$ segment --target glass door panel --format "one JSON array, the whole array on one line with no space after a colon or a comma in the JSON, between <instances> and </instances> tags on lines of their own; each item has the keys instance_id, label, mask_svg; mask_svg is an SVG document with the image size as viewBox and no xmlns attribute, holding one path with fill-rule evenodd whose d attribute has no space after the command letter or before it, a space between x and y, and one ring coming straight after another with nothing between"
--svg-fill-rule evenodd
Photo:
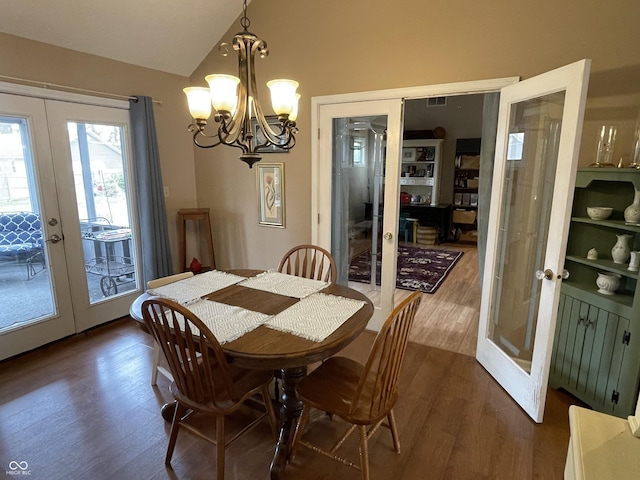
<instances>
[{"instance_id":1,"label":"glass door panel","mask_svg":"<svg viewBox=\"0 0 640 480\"><path fill-rule=\"evenodd\" d=\"M314 242L329 247L338 267L338 282L360 290L371 299L376 309L368 328L376 330L392 309L395 286L399 198L400 144L402 100L389 100L326 105L320 107L320 130L328 135L322 135L318 146L319 156L324 161L319 165L316 206L319 223Z\"/></svg>"},{"instance_id":2,"label":"glass door panel","mask_svg":"<svg viewBox=\"0 0 640 480\"><path fill-rule=\"evenodd\" d=\"M75 195L81 234L87 285L90 303L93 304L102 300L137 288L135 277L135 257L127 194L127 178L124 160L123 131L122 126L75 122L68 122L69 143L71 154L75 191Z\"/></svg>"},{"instance_id":3,"label":"glass door panel","mask_svg":"<svg viewBox=\"0 0 640 480\"><path fill-rule=\"evenodd\" d=\"M537 422L541 422L543 418L550 361L568 231L590 61L583 60L504 88L501 93L485 265L476 358L526 412Z\"/></svg>"},{"instance_id":4,"label":"glass door panel","mask_svg":"<svg viewBox=\"0 0 640 480\"><path fill-rule=\"evenodd\" d=\"M55 312L51 278L46 257L43 228L38 196L38 183L33 162L34 157L31 146L29 126L26 118L12 117L0 117L0 289L3 299L0 303L0 331L7 331L52 316ZM30 298L35 291L39 299L25 308L25 298Z\"/></svg>"},{"instance_id":5,"label":"glass door panel","mask_svg":"<svg viewBox=\"0 0 640 480\"><path fill-rule=\"evenodd\" d=\"M46 106L52 141L52 149L63 222L65 229L65 247L67 251L67 262L77 323L80 331L110 320L126 315L133 298L140 292L137 231L133 209L131 152L129 134L129 112L125 109L47 101Z\"/></svg>"},{"instance_id":6,"label":"glass door panel","mask_svg":"<svg viewBox=\"0 0 640 480\"><path fill-rule=\"evenodd\" d=\"M23 96L0 94L0 292L2 296L0 303L0 359L7 358L74 333L75 327L62 241L62 233L54 182L54 174L43 100Z\"/></svg>"}]
</instances>

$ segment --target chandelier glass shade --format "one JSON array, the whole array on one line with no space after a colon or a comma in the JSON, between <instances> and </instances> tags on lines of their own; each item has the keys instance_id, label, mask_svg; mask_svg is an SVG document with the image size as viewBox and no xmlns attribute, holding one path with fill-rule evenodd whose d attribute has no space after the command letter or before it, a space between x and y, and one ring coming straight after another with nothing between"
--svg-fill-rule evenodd
<instances>
[{"instance_id":1,"label":"chandelier glass shade","mask_svg":"<svg viewBox=\"0 0 640 480\"><path fill-rule=\"evenodd\" d=\"M243 31L235 35L231 46L238 56L238 77L224 74L211 74L204 78L210 87L189 87L184 89L187 99L190 112L195 121L188 128L193 134L193 141L196 146L203 148L212 148L221 144L239 148L242 152L239 158L251 166L261 158L260 150L276 148L286 152L295 146L295 136L298 132L296 124L300 94L296 93L298 82L286 79L277 79L266 82L271 94L272 107L278 121L268 121L263 111L258 94L254 67L256 54L263 58L268 55L267 43L248 31L250 22L246 14L246 0L244 0L241 24ZM210 133L206 132L207 121L212 114L218 129ZM229 44L223 42L218 48L224 57L229 53Z\"/></svg>"}]
</instances>

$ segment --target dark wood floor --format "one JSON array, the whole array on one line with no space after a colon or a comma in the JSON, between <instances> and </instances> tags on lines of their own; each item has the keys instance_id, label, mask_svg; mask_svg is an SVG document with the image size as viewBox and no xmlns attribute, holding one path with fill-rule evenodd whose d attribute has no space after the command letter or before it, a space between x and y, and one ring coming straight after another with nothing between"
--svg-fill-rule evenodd
<instances>
[{"instance_id":1,"label":"dark wood floor","mask_svg":"<svg viewBox=\"0 0 640 480\"><path fill-rule=\"evenodd\" d=\"M186 432L178 438L172 471L164 468L168 429L159 412L160 406L170 398L167 380L159 377L157 389L149 385L151 357L150 339L129 320L123 319L4 362L0 363L0 470L7 470L10 462L28 462L32 479L210 479L215 477L214 447ZM567 410L574 399L560 392L549 391L544 424L534 424L472 357L410 343L401 380L401 396L395 408L403 454L394 454L388 429L381 429L370 442L372 479L474 479L561 479L569 436ZM266 423L230 447L227 453L227 479L248 480L267 479L273 443ZM293 464L287 468L286 479L358 479L360 473L301 448ZM319 414L310 435L323 437L343 427L340 421ZM366 331L344 353L361 361L366 355L374 335ZM344 453L357 461L357 445L349 440Z\"/></svg>"}]
</instances>

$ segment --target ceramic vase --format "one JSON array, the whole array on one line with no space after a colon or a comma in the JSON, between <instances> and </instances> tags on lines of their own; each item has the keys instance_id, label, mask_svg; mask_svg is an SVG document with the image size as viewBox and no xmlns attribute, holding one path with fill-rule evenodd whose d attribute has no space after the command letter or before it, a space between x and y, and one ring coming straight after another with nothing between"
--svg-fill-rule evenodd
<instances>
[{"instance_id":1,"label":"ceramic vase","mask_svg":"<svg viewBox=\"0 0 640 480\"><path fill-rule=\"evenodd\" d=\"M614 295L615 290L617 289L620 283L620 276L616 274L610 273L598 273L598 277L596 280L596 284L599 288L597 292L606 295Z\"/></svg>"},{"instance_id":2,"label":"ceramic vase","mask_svg":"<svg viewBox=\"0 0 640 480\"><path fill-rule=\"evenodd\" d=\"M611 250L612 260L617 264L622 264L626 263L630 256L630 251L629 242L633 237L633 235L627 234L620 234L616 236L618 240Z\"/></svg>"},{"instance_id":3,"label":"ceramic vase","mask_svg":"<svg viewBox=\"0 0 640 480\"><path fill-rule=\"evenodd\" d=\"M633 203L626 207L624 211L624 216L625 222L630 223L640 223L640 190L635 190L635 193Z\"/></svg>"}]
</instances>

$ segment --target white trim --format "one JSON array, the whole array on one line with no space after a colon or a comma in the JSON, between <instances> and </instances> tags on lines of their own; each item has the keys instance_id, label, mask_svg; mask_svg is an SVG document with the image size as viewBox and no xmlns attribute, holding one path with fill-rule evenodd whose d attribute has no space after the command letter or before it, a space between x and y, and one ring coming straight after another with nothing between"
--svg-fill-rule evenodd
<instances>
[{"instance_id":1,"label":"white trim","mask_svg":"<svg viewBox=\"0 0 640 480\"><path fill-rule=\"evenodd\" d=\"M400 88L382 90L312 97L311 102L311 124L312 146L311 158L312 190L311 206L312 210L311 222L312 242L318 242L318 226L320 211L318 200L318 180L320 164L319 155L320 126L319 109L320 105L373 101L378 100L424 98L436 96L443 96L477 94L499 92L502 88L519 82L519 77L504 77L492 79Z\"/></svg>"},{"instance_id":2,"label":"white trim","mask_svg":"<svg viewBox=\"0 0 640 480\"><path fill-rule=\"evenodd\" d=\"M431 97L488 93L498 91L503 87L517 83L520 77L505 77L501 78L441 84L400 88L332 95L316 97L312 97L312 113L314 106L322 104L345 103L364 101L395 99L417 99Z\"/></svg>"},{"instance_id":3,"label":"white trim","mask_svg":"<svg viewBox=\"0 0 640 480\"><path fill-rule=\"evenodd\" d=\"M44 88L4 82L0 82L0 93L4 93L44 99L63 101L88 105L107 107L129 110L129 102L122 100L118 100L82 94L66 92L59 90Z\"/></svg>"}]
</instances>

